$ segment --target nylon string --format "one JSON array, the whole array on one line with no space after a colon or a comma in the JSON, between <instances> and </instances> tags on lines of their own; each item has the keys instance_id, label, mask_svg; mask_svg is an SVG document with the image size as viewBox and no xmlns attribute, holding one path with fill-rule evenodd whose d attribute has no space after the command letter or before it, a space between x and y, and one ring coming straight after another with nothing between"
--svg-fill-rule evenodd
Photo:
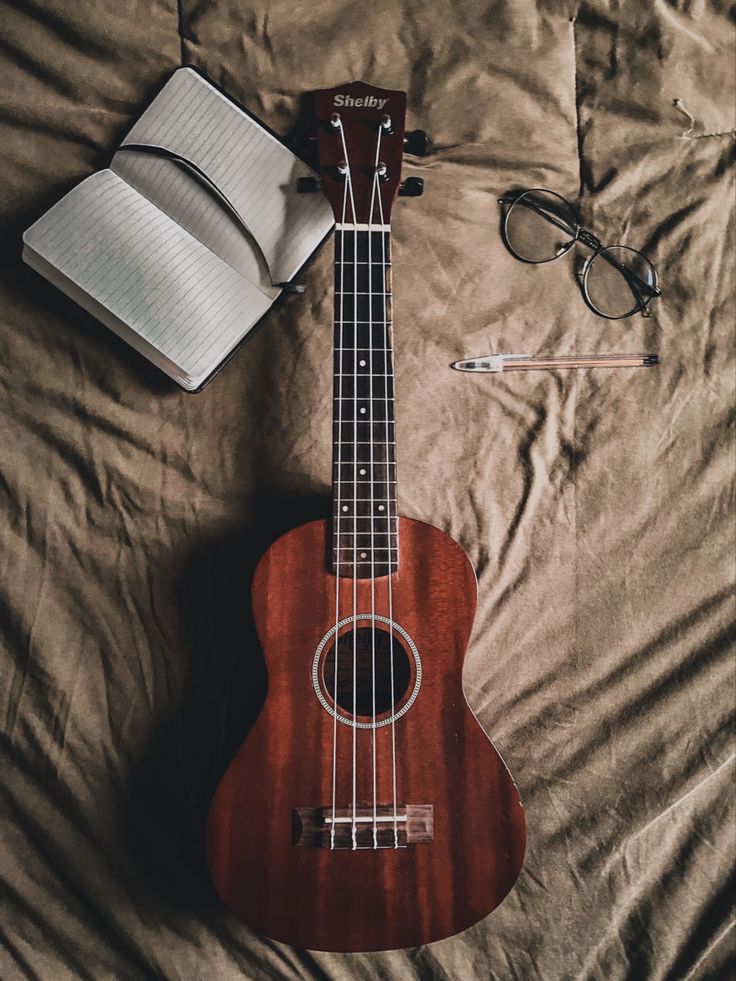
<instances>
[{"instance_id":1,"label":"nylon string","mask_svg":"<svg viewBox=\"0 0 736 981\"><path fill-rule=\"evenodd\" d=\"M348 151L343 127L341 122L340 133L346 167L346 188L349 194L353 223L353 320L354 324L353 345L353 435L354 439L353 454L353 566L352 591L353 611L352 620L353 650L353 710L352 741L352 813L351 828L352 848L357 850L357 723L357 585L356 573L357 567L357 477L358 473L357 454L357 418L358 414L357 395L357 308L357 216L353 191L351 170ZM342 427L340 423L340 440L342 436Z\"/></svg>"},{"instance_id":2,"label":"nylon string","mask_svg":"<svg viewBox=\"0 0 736 981\"><path fill-rule=\"evenodd\" d=\"M343 327L344 251L344 228L346 213L348 185L346 180L343 200L340 245L341 260L340 265L339 302L338 379L337 411L338 433L337 472L337 507L335 537L336 541L336 562L334 656L335 656L333 689L334 697L332 770L332 815L333 819L330 832L330 848L335 849L335 830L337 755L337 717L338 695L338 640L341 538L340 533L341 508L342 450L342 401L344 338Z\"/></svg>"},{"instance_id":3,"label":"nylon string","mask_svg":"<svg viewBox=\"0 0 736 981\"><path fill-rule=\"evenodd\" d=\"M374 428L373 371L374 373L373 346L372 232L374 209L376 197L380 200L379 179L377 170L380 156L382 129L379 125L374 165L374 175L369 212L368 231L368 318L369 350L368 354L369 366L369 424L370 428L369 471L370 488L369 499L370 503L371 623L372 685L372 768L373 808L373 847L378 849L377 806L377 763L376 730L376 642L375 619L375 590L374 505L374 447L373 442Z\"/></svg>"},{"instance_id":4,"label":"nylon string","mask_svg":"<svg viewBox=\"0 0 736 981\"><path fill-rule=\"evenodd\" d=\"M392 782L394 848L399 848L397 804L397 775L396 758L395 715L393 708L395 703L394 655L392 567L391 482L391 467L389 431L389 401L388 390L389 372L388 357L390 348L388 332L386 273L386 233L381 234L383 284L382 291L384 350L384 423L387 487L386 501L388 538L387 586L388 604L391 711L392 715L391 728ZM381 197L379 193L378 197L379 221L382 227L385 223ZM396 540L398 561L398 516L396 516ZM394 476L396 469L396 461L394 460ZM393 361L390 372L393 373Z\"/></svg>"}]
</instances>

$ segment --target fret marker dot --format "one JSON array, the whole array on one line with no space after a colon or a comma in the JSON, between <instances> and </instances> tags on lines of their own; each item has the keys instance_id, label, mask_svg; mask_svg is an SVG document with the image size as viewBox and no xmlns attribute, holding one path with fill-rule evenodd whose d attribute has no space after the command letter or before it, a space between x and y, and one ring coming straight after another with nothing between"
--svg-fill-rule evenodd
<instances>
[{"instance_id":1,"label":"fret marker dot","mask_svg":"<svg viewBox=\"0 0 736 981\"><path fill-rule=\"evenodd\" d=\"M362 367L366 366L366 362L365 360L361 360L359 363L361 367Z\"/></svg>"},{"instance_id":2,"label":"fret marker dot","mask_svg":"<svg viewBox=\"0 0 736 981\"><path fill-rule=\"evenodd\" d=\"M342 509L345 512L347 512L349 509L347 505L344 505Z\"/></svg>"},{"instance_id":3,"label":"fret marker dot","mask_svg":"<svg viewBox=\"0 0 736 981\"><path fill-rule=\"evenodd\" d=\"M363 559L367 558L367 553L365 552L361 552L360 554L360 558Z\"/></svg>"},{"instance_id":4,"label":"fret marker dot","mask_svg":"<svg viewBox=\"0 0 736 981\"><path fill-rule=\"evenodd\" d=\"M361 407L360 409L360 413L363 414L367 413L366 412L366 408L365 407Z\"/></svg>"},{"instance_id":5,"label":"fret marker dot","mask_svg":"<svg viewBox=\"0 0 736 981\"><path fill-rule=\"evenodd\" d=\"M379 505L378 508L379 511L384 511L385 509L383 505Z\"/></svg>"},{"instance_id":6,"label":"fret marker dot","mask_svg":"<svg viewBox=\"0 0 736 981\"><path fill-rule=\"evenodd\" d=\"M361 475L365 475L366 474L366 470L364 469L360 469L359 472Z\"/></svg>"}]
</instances>

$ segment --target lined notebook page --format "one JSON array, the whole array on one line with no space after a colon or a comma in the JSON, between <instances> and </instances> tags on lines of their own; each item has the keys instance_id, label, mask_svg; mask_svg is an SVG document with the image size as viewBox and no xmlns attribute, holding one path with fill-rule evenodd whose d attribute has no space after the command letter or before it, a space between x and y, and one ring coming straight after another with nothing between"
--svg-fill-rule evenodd
<instances>
[{"instance_id":1,"label":"lined notebook page","mask_svg":"<svg viewBox=\"0 0 736 981\"><path fill-rule=\"evenodd\" d=\"M290 281L333 226L332 212L322 194L299 194L296 189L298 178L313 173L294 154L193 70L186 68L177 70L122 142L160 145L194 162L227 197L258 241L271 271L259 268L260 261L240 227L197 179L176 163L132 151L116 153L111 167L140 191L229 263L266 291L272 282Z\"/></svg>"},{"instance_id":2,"label":"lined notebook page","mask_svg":"<svg viewBox=\"0 0 736 981\"><path fill-rule=\"evenodd\" d=\"M103 170L79 184L24 234L24 244L153 346L177 371L171 375L187 388L194 388L208 376L271 305L271 300L193 236L110 170Z\"/></svg>"},{"instance_id":3,"label":"lined notebook page","mask_svg":"<svg viewBox=\"0 0 736 981\"><path fill-rule=\"evenodd\" d=\"M134 151L116 153L110 168L155 204L272 300L278 297L280 289L272 285L271 275L261 253L253 244L252 237L245 232L240 224L196 176L174 161Z\"/></svg>"}]
</instances>

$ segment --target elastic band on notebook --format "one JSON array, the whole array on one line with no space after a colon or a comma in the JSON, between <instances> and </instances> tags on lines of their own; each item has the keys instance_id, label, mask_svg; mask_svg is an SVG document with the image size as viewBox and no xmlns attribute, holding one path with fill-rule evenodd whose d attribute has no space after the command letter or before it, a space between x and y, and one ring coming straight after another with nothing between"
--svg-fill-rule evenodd
<instances>
[{"instance_id":1,"label":"elastic band on notebook","mask_svg":"<svg viewBox=\"0 0 736 981\"><path fill-rule=\"evenodd\" d=\"M185 157L173 151L161 146L153 144L127 143L118 147L118 151L132 151L152 154L174 161L190 169L199 179L217 198L250 238L262 259L272 284L276 288L280 288L290 293L300 294L306 290L303 285L289 282L273 282L271 269L267 258L257 238L250 229L245 221L232 203L221 190L197 164Z\"/></svg>"}]
</instances>

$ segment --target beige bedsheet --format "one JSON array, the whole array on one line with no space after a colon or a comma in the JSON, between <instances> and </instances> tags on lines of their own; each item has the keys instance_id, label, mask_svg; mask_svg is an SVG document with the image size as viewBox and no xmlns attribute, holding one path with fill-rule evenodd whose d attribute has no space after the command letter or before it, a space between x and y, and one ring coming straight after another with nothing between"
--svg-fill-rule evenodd
<instances>
[{"instance_id":1,"label":"beige bedsheet","mask_svg":"<svg viewBox=\"0 0 736 981\"><path fill-rule=\"evenodd\" d=\"M2 261L0 268L2 771L0 978L82 979L518 979L624 981L730 978L733 970L734 446L734 13L729 3L698 0L582 3L384 0L373 3L122 0L114 4L5 0L0 8ZM409 91L409 124L429 129L436 149L406 169L427 179L424 198L398 201L393 220L401 511L445 528L465 546L478 569L481 601L465 671L468 698L517 779L529 819L529 851L518 885L496 913L465 934L417 951L345 956L303 953L258 937L223 909L209 887L199 842L210 793L248 725L261 684L248 612L248 578L261 551L280 533L329 509L331 373L330 244L304 276L307 294L289 299L202 394L188 397L20 262L20 232L73 184L105 164L117 141L172 69L194 63L280 133L294 124L302 92L356 78ZM604 241L634 244L654 258L665 294L651 317L611 322L594 317L579 297L572 258L534 269L514 261L499 242L496 195L509 187L544 184L580 201L584 220ZM472 376L451 372L449 361L490 351L534 353L660 352L658 369Z\"/></svg>"}]
</instances>

